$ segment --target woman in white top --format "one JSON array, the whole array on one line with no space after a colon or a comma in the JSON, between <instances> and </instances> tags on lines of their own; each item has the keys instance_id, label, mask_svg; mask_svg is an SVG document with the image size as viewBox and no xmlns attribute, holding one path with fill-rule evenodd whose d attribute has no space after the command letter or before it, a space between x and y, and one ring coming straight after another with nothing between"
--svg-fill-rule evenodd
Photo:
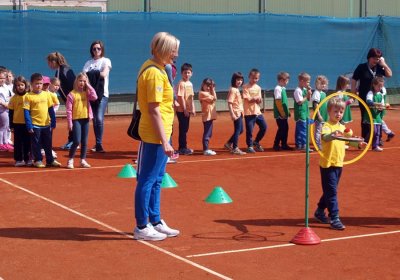
<instances>
[{"instance_id":1,"label":"woman in white top","mask_svg":"<svg viewBox=\"0 0 400 280\"><path fill-rule=\"evenodd\" d=\"M96 141L96 144L92 151L103 153L105 152L102 145L102 141L104 128L104 115L107 107L109 95L109 74L112 67L111 62L109 58L104 57L105 51L103 41L94 41L90 47L90 52L92 59L86 62L82 70L87 73L91 84L94 88L98 96L97 100L91 103L93 114L93 124Z\"/></svg>"}]
</instances>

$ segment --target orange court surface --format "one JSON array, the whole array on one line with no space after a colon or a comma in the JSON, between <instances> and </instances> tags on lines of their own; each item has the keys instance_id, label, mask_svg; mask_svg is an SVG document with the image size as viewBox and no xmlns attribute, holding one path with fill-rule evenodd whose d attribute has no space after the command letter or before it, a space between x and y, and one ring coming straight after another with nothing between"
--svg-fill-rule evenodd
<instances>
[{"instance_id":1,"label":"orange court surface","mask_svg":"<svg viewBox=\"0 0 400 280\"><path fill-rule=\"evenodd\" d=\"M217 156L204 156L201 151L201 137L203 130L200 114L192 118L188 135L188 146L196 151L194 155L180 157L177 164L167 164L167 171L177 183L179 187L162 189L162 216L170 226L181 230L181 235L157 243L132 240L132 232L135 225L133 202L135 179L121 179L116 176L126 164L134 164L138 143L125 134L130 120L129 116L110 116L105 119L104 147L107 153L99 154L88 151L87 161L93 166L89 169L65 169L68 153L57 148L66 142L66 118L59 118L52 142L63 168L45 168L15 167L11 152L0 153L0 280L51 279L400 279L400 191L397 174L400 170L400 134L384 144L382 153L370 151L360 160L344 167L338 193L341 219L346 226L345 231L336 231L316 222L312 216L322 191L318 163L319 156L317 152L310 153L310 190L309 225L322 240L320 245L295 245L289 241L304 227L305 205L305 153L296 151L274 152L272 146L277 126L270 110L264 113L268 125L267 135L260 143L267 151L243 156L232 155L222 147L234 130L228 113L219 113L209 147L217 152ZM216 186L221 186L234 202L229 204L208 204L204 200ZM388 111L385 120L394 132L400 133L400 111ZM352 130L359 136L359 110L354 108ZM295 124L292 118L289 123L289 145L294 146ZM176 120L174 127L173 144L177 145L178 125ZM245 134L239 138L239 147L245 149ZM92 127L89 134L89 149L94 144ZM351 148L346 152L350 158L360 152ZM74 161L78 162L80 149Z\"/></svg>"}]
</instances>

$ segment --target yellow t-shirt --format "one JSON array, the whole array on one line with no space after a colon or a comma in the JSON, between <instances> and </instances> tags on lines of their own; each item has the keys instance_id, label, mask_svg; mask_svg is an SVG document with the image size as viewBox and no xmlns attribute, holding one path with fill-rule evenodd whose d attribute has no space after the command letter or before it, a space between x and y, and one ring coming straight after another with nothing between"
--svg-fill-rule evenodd
<instances>
[{"instance_id":1,"label":"yellow t-shirt","mask_svg":"<svg viewBox=\"0 0 400 280\"><path fill-rule=\"evenodd\" d=\"M53 100L53 105L59 105L60 103L58 99L57 94L49 91L49 92L51 96L52 102Z\"/></svg>"},{"instance_id":2,"label":"yellow t-shirt","mask_svg":"<svg viewBox=\"0 0 400 280\"><path fill-rule=\"evenodd\" d=\"M243 86L244 114L245 116L250 115L257 115L261 114L260 106L257 103L248 101L249 98L258 97L261 99L262 97L261 91L261 87L256 84L255 84L251 86L247 84Z\"/></svg>"},{"instance_id":3,"label":"yellow t-shirt","mask_svg":"<svg viewBox=\"0 0 400 280\"><path fill-rule=\"evenodd\" d=\"M46 91L42 91L39 93L29 92L25 95L25 99L23 109L29 110L33 125L42 126L46 126L50 125L50 117L48 111L49 108L53 106L53 102L51 98L51 94Z\"/></svg>"},{"instance_id":4,"label":"yellow t-shirt","mask_svg":"<svg viewBox=\"0 0 400 280\"><path fill-rule=\"evenodd\" d=\"M324 141L323 139L321 140L322 148L321 152L325 156L320 158L320 167L327 168L332 166L337 167L342 167L344 159L345 153L345 142L340 140ZM340 123L334 124L329 121L324 123L322 130L321 135L330 134L338 130L344 133L345 126Z\"/></svg>"},{"instance_id":5,"label":"yellow t-shirt","mask_svg":"<svg viewBox=\"0 0 400 280\"><path fill-rule=\"evenodd\" d=\"M185 101L186 109L189 113L193 111L193 107L192 107L194 95L193 84L189 81L185 81L181 80L178 85L177 88L177 94L178 98L179 96L183 97L184 101ZM184 112L183 107L181 103L180 106L176 108L178 112Z\"/></svg>"},{"instance_id":6,"label":"yellow t-shirt","mask_svg":"<svg viewBox=\"0 0 400 280\"><path fill-rule=\"evenodd\" d=\"M161 140L157 135L150 118L148 107L148 103L159 103L159 108L166 137L168 139L170 138L172 131L172 126L174 117L173 102L173 90L163 65L158 64L151 60L147 60L142 66L139 73L145 68L150 65L156 65L159 69L152 67L145 70L138 79L138 102L141 113L141 117L139 127L139 134L143 142L158 144L160 144Z\"/></svg>"},{"instance_id":7,"label":"yellow t-shirt","mask_svg":"<svg viewBox=\"0 0 400 280\"><path fill-rule=\"evenodd\" d=\"M21 96L17 94L13 95L10 100L8 105L9 109L14 111L13 116L13 120L12 120L14 124L25 124L24 111L24 109L23 109L25 97L26 95Z\"/></svg>"},{"instance_id":8,"label":"yellow t-shirt","mask_svg":"<svg viewBox=\"0 0 400 280\"><path fill-rule=\"evenodd\" d=\"M88 104L87 93L86 91L82 92L78 92L78 91L73 90L68 94L72 94L74 102L72 110L72 119L74 120L81 119L85 119L89 118L88 111Z\"/></svg>"}]
</instances>

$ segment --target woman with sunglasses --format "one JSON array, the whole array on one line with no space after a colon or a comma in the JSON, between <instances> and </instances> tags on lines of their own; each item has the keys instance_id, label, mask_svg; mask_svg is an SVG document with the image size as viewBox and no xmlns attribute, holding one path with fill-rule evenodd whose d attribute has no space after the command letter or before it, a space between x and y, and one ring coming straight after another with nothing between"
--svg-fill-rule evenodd
<instances>
[{"instance_id":1,"label":"woman with sunglasses","mask_svg":"<svg viewBox=\"0 0 400 280\"><path fill-rule=\"evenodd\" d=\"M102 41L93 41L90 47L90 52L92 59L86 62L82 70L88 75L90 83L93 87L98 95L98 99L91 103L93 114L93 124L96 141L95 147L91 151L102 153L105 152L102 145L102 141L104 128L104 117L108 102L109 96L109 74L112 67L110 59L105 57L105 49Z\"/></svg>"}]
</instances>

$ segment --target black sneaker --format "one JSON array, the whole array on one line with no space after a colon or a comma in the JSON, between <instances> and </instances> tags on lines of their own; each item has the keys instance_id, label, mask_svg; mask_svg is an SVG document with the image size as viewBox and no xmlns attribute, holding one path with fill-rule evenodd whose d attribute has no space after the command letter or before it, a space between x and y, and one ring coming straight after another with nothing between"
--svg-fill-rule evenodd
<instances>
[{"instance_id":1,"label":"black sneaker","mask_svg":"<svg viewBox=\"0 0 400 280\"><path fill-rule=\"evenodd\" d=\"M188 148L183 148L178 150L179 155L191 155L193 154L193 150Z\"/></svg>"},{"instance_id":2,"label":"black sneaker","mask_svg":"<svg viewBox=\"0 0 400 280\"><path fill-rule=\"evenodd\" d=\"M273 148L274 151L280 151L281 150L280 146L274 145Z\"/></svg>"},{"instance_id":3,"label":"black sneaker","mask_svg":"<svg viewBox=\"0 0 400 280\"><path fill-rule=\"evenodd\" d=\"M287 145L283 146L280 148L283 150L289 151L293 151L294 149L294 148Z\"/></svg>"},{"instance_id":4,"label":"black sneaker","mask_svg":"<svg viewBox=\"0 0 400 280\"><path fill-rule=\"evenodd\" d=\"M391 133L389 133L387 137L386 142L389 142L394 136L395 138L395 135L392 131Z\"/></svg>"},{"instance_id":5,"label":"black sneaker","mask_svg":"<svg viewBox=\"0 0 400 280\"><path fill-rule=\"evenodd\" d=\"M328 218L325 214L324 210L322 210L318 208L317 209L314 214L315 219L319 222L324 224L328 224L329 222Z\"/></svg>"},{"instance_id":6,"label":"black sneaker","mask_svg":"<svg viewBox=\"0 0 400 280\"><path fill-rule=\"evenodd\" d=\"M330 225L332 229L339 230L344 230L346 228L340 220L339 218L334 218L336 219L331 220Z\"/></svg>"},{"instance_id":7,"label":"black sneaker","mask_svg":"<svg viewBox=\"0 0 400 280\"><path fill-rule=\"evenodd\" d=\"M103 153L105 153L105 151L102 146L103 145L96 145L95 147L91 149L92 152Z\"/></svg>"}]
</instances>

